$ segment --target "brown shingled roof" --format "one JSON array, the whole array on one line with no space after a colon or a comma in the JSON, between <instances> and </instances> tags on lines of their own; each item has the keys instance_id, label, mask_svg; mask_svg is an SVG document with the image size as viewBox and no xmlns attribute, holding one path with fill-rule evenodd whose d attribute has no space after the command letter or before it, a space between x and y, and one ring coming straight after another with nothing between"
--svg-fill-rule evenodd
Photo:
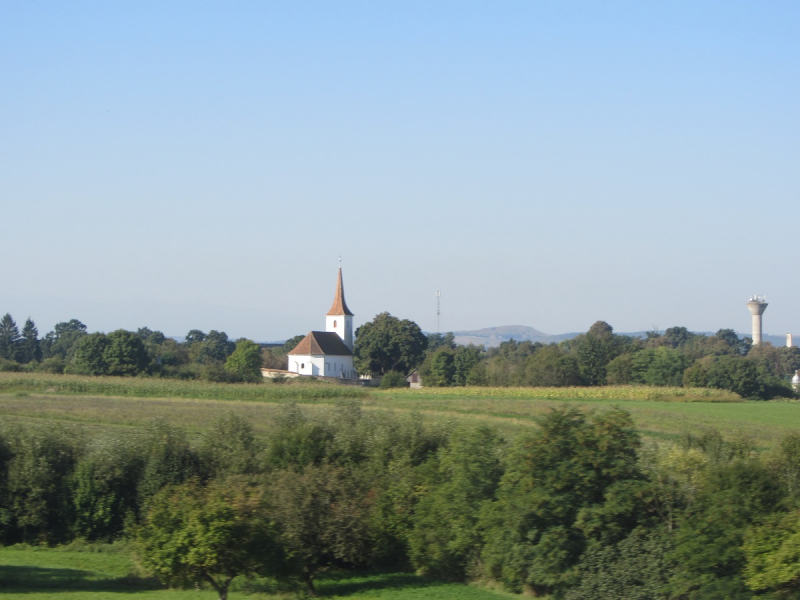
<instances>
[{"instance_id":1,"label":"brown shingled roof","mask_svg":"<svg viewBox=\"0 0 800 600\"><path fill-rule=\"evenodd\" d=\"M344 343L337 333L329 332L311 331L298 344L295 348L288 352L289 355L323 355L346 356L352 355L351 351Z\"/></svg>"},{"instance_id":2,"label":"brown shingled roof","mask_svg":"<svg viewBox=\"0 0 800 600\"><path fill-rule=\"evenodd\" d=\"M326 315L336 316L337 315L348 315L352 316L353 314L348 308L345 301L343 288L341 267L339 267L335 298L331 308Z\"/></svg>"}]
</instances>

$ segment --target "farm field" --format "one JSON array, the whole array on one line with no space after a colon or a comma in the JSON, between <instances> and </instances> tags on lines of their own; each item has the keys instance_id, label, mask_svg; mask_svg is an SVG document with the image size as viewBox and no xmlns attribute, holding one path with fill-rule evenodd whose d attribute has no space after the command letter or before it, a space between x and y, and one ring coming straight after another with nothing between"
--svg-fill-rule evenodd
<instances>
[{"instance_id":1,"label":"farm field","mask_svg":"<svg viewBox=\"0 0 800 600\"><path fill-rule=\"evenodd\" d=\"M97 545L74 549L67 547L54 549L23 547L0 548L0 588L3 598L33 600L75 599L102 600L119 600L130 597L145 600L214 600L219 596L211 590L164 590L150 579L139 576L127 548L118 544L109 546ZM317 586L320 597L359 600L373 599L392 600L403 598L414 600L440 599L495 600L513 595L460 584L450 584L428 581L408 573L390 573L338 576L334 572L320 578ZM231 600L241 599L294 598L294 594L287 592L271 593L269 582L241 581L234 584L239 589L230 593Z\"/></svg>"},{"instance_id":2,"label":"farm field","mask_svg":"<svg viewBox=\"0 0 800 600\"><path fill-rule=\"evenodd\" d=\"M615 387L593 388L432 388L416 390L370 390L321 382L306 384L290 382L280 384L238 385L151 379L93 378L38 374L0 373L0 419L42 420L91 427L135 427L147 420L157 417L192 431L201 431L222 412L232 412L246 417L256 430L267 431L284 402L294 401L311 412L347 400L360 402L365 409L385 409L403 412L416 412L428 418L442 418L457 422L490 424L507 433L513 433L534 426L537 417L565 403L589 410L617 406L629 411L644 437L668 438L710 427L717 427L726 435L748 435L764 448L770 446L789 432L800 431L800 403L789 401L743 401L733 394L716 390L686 390L681 388Z\"/></svg>"}]
</instances>

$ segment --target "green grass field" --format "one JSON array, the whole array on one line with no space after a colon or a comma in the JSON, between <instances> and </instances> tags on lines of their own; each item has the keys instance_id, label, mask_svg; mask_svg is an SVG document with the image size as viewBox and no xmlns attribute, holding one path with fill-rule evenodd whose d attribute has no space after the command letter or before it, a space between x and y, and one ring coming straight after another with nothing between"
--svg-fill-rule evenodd
<instances>
[{"instance_id":1,"label":"green grass field","mask_svg":"<svg viewBox=\"0 0 800 600\"><path fill-rule=\"evenodd\" d=\"M20 547L0 548L0 593L4 598L26 600L82 599L93 600L121 600L132 596L144 600L214 600L217 596L212 590L167 590L139 573L126 547L94 545L85 547L45 548ZM317 586L320 597L333 598L398 600L404 598L415 600L451 599L482 600L498 600L512 595L472 586L428 581L409 573L382 573L361 575L329 573L320 577ZM242 580L234 583L236 590L231 592L230 599L294 598L296 594L289 592L270 592L270 582Z\"/></svg>"},{"instance_id":2,"label":"green grass field","mask_svg":"<svg viewBox=\"0 0 800 600\"><path fill-rule=\"evenodd\" d=\"M417 412L430 418L447 419L456 422L490 424L509 434L535 426L536 418L551 409L565 403L589 410L617 406L629 411L643 435L655 438L669 438L711 427L719 428L725 435L741 434L751 436L761 447L769 447L789 432L800 431L800 403L792 401L752 402L719 390L696 390L626 386L594 388L431 388L416 390L370 390L321 382L309 383L220 384L139 378L87 377L13 373L0 373L0 418L54 421L92 427L136 427L146 420L159 417L193 431L200 431L223 412L233 412L246 417L256 430L268 430L282 404L293 400L310 411L321 410L342 400L360 401L366 409L385 409L403 412Z\"/></svg>"},{"instance_id":3,"label":"green grass field","mask_svg":"<svg viewBox=\"0 0 800 600\"><path fill-rule=\"evenodd\" d=\"M670 438L709 427L719 428L725 436L748 435L766 449L787 433L800 431L800 402L746 402L727 392L639 387L571 388L459 388L408 390L371 390L320 383L291 383L251 385L231 385L145 379L93 378L0 372L0 421L49 422L90 429L138 427L156 416L197 434L226 411L244 416L256 431L268 431L285 402L293 401L310 411L323 411L343 400L360 402L365 409L418 413L430 420L492 425L509 435L535 427L537 417L565 403L588 411L616 406L629 411L645 438ZM154 581L139 574L125 546L105 546L102 552L74 545L66 548L0 548L0 592L4 598L31 600L85 598L92 600L110 600L133 596L148 599L212 599L217 596L211 591L161 589ZM426 581L409 573L329 574L317 582L321 597L363 599L489 599L511 596L478 587ZM234 598L290 598L294 594L271 592L268 582L246 582L230 595Z\"/></svg>"},{"instance_id":4,"label":"green grass field","mask_svg":"<svg viewBox=\"0 0 800 600\"><path fill-rule=\"evenodd\" d=\"M0 373L0 418L55 421L91 427L137 427L145 420L158 417L193 431L201 431L222 412L234 412L248 419L256 430L268 430L282 404L293 400L308 410L320 410L342 400L359 400L366 409L382 409L403 412L417 412L430 418L447 419L456 422L490 424L509 434L535 426L536 418L551 409L566 403L590 410L616 405L629 411L644 437L669 438L711 427L719 428L725 435L750 435L760 446L769 447L789 432L800 431L800 403L791 401L747 402L732 394L718 390L696 390L623 386L598 388L430 388L418 390L372 390L326 383L268 383L257 385L174 381L151 379L8 373Z\"/></svg>"}]
</instances>

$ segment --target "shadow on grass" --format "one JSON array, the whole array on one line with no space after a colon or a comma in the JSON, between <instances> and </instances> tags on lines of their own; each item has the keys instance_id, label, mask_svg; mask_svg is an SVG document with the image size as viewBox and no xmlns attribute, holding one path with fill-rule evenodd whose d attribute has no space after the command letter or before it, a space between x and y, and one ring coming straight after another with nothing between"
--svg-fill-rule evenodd
<instances>
[{"instance_id":1,"label":"shadow on grass","mask_svg":"<svg viewBox=\"0 0 800 600\"><path fill-rule=\"evenodd\" d=\"M339 574L333 573L327 574L316 582L316 587L320 597L346 596L383 590L389 590L418 589L441 586L442 582L424 579L411 573L373 573L360 574L346 573Z\"/></svg>"},{"instance_id":2,"label":"shadow on grass","mask_svg":"<svg viewBox=\"0 0 800 600\"><path fill-rule=\"evenodd\" d=\"M161 585L155 580L150 578L144 578L131 575L121 578L107 579L98 579L91 572L74 569L27 566L0 565L0 591L24 593L53 590L66 591L91 591L138 592L144 590L162 589Z\"/></svg>"}]
</instances>

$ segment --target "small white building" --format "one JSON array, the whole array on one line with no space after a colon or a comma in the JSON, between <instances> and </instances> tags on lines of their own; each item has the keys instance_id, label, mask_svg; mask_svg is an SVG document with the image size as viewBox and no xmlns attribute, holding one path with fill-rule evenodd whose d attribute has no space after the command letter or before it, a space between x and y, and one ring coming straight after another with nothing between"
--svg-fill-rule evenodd
<instances>
[{"instance_id":1,"label":"small white building","mask_svg":"<svg viewBox=\"0 0 800 600\"><path fill-rule=\"evenodd\" d=\"M332 377L347 379L358 378L353 363L353 314L347 307L344 296L341 266L338 272L337 286L333 305L326 315L326 331L311 331L288 354L288 371L302 375Z\"/></svg>"}]
</instances>

